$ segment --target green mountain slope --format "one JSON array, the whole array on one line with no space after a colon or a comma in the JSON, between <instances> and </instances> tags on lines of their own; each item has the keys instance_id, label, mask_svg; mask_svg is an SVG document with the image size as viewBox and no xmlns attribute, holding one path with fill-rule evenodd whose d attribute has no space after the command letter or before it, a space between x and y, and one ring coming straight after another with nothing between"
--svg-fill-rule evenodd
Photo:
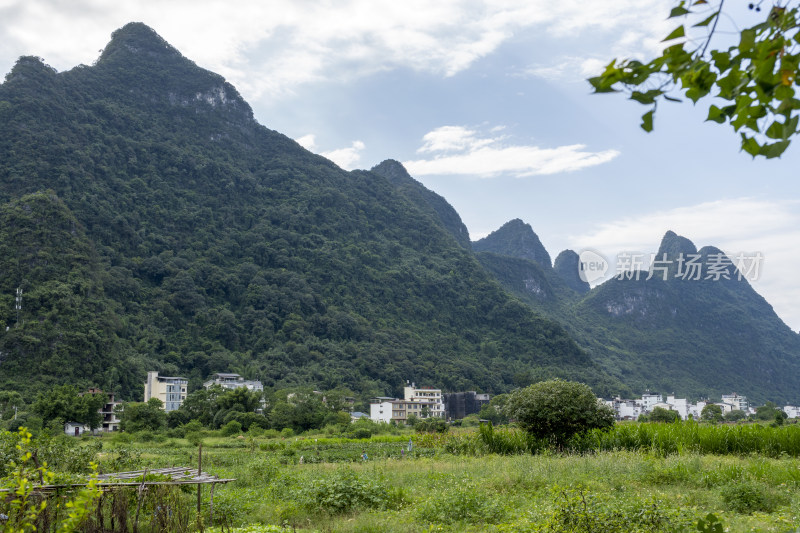
<instances>
[{"instance_id":1,"label":"green mountain slope","mask_svg":"<svg viewBox=\"0 0 800 533\"><path fill-rule=\"evenodd\" d=\"M135 22L117 31L95 65L57 73L36 58L21 58L0 87L0 203L4 217L5 265L0 282L0 315L10 329L0 332L0 388L16 388L32 395L51 382L74 382L113 389L128 398L139 398L146 369L189 376L194 387L213 371L235 371L273 386L307 384L326 389L344 385L364 394L395 394L406 378L451 389L508 390L518 374L579 378L608 391L614 384L555 322L540 317L505 293L464 246L456 224L442 216L447 210L424 191L377 172L346 172L287 138L256 123L249 106L222 77L199 68L144 25ZM13 307L14 291L21 286L47 304L24 304L18 324ZM26 265L51 256L64 260L51 268L31 271ZM54 361L69 372L53 372ZM76 232L64 234L70 220ZM57 337L58 358L51 354Z\"/></svg>"},{"instance_id":2,"label":"green mountain slope","mask_svg":"<svg viewBox=\"0 0 800 533\"><path fill-rule=\"evenodd\" d=\"M727 278L705 280L709 273L704 270L699 280L676 278L679 255L699 254L703 265L721 251L710 246L697 251L692 241L668 231L656 256L667 259L669 267L667 280L659 270L647 281L648 272L641 273L640 279L611 279L581 296L577 273L577 254L561 252L573 265L574 271L561 265L558 278L571 290L559 293L554 289L558 283L545 279L544 272L510 267L523 260L506 255L503 268L481 261L505 287L542 314L559 320L600 366L635 391L648 389L700 397L736 391L758 401L797 401L800 382L800 336L783 323L768 303L756 293L745 279L739 280L734 265L727 261L725 268ZM545 290L532 292L528 279L538 279Z\"/></svg>"}]
</instances>

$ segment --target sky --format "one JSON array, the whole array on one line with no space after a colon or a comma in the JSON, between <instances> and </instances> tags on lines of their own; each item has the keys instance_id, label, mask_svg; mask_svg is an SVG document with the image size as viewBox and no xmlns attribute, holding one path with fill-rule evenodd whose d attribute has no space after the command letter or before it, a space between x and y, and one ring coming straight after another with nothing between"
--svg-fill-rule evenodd
<instances>
[{"instance_id":1,"label":"sky","mask_svg":"<svg viewBox=\"0 0 800 533\"><path fill-rule=\"evenodd\" d=\"M614 275L614 258L621 252L655 253L663 234L670 229L701 246L713 245L730 254L762 254L758 276L752 283L793 330L800 330L800 284L796 273L800 255L800 144L797 140L779 160L755 160L739 150L739 138L729 126L704 122L708 103L660 105L652 134L638 127L645 108L619 94L593 95L585 78L598 74L612 58L644 58L660 52L661 41L677 24L666 19L673 2L663 0L436 0L267 0L230 2L199 0L116 2L105 0L0 0L0 71L7 73L20 55L37 55L59 71L95 61L114 30L133 20L146 23L196 64L225 76L251 105L259 122L290 137L346 169L369 168L390 157L403 163L411 175L455 206L475 241L516 217L530 224L554 258L562 249L593 250L608 258ZM714 45L722 45L736 30L759 22L743 1L721 23Z\"/></svg>"}]
</instances>

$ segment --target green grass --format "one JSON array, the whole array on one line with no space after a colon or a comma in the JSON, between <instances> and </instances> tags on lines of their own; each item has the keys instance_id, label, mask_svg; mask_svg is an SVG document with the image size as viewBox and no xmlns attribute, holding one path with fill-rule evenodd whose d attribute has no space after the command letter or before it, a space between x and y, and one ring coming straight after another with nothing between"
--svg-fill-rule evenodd
<instances>
[{"instance_id":1,"label":"green grass","mask_svg":"<svg viewBox=\"0 0 800 533\"><path fill-rule=\"evenodd\" d=\"M216 488L214 499L215 527L247 527L240 532L271 531L267 526L287 526L302 531L383 532L458 531L546 532L569 531L696 531L697 520L712 512L724 522L727 531L785 531L800 521L800 462L791 446L796 428L783 434L785 428L634 424L621 426L605 437L592 436L600 449L591 453L489 454L475 431L447 435L413 435L413 451L400 456L400 448L407 445L410 434L361 440L297 437L289 439L245 439L210 437L204 440L203 469L220 476L236 478L236 482ZM104 443L103 463L114 460L120 448L132 450L140 462L152 467L197 464L197 449L180 438L156 442ZM510 430L495 430L496 436L524 442ZM204 491L204 514L208 525L209 497ZM361 460L364 450L370 459Z\"/></svg>"}]
</instances>

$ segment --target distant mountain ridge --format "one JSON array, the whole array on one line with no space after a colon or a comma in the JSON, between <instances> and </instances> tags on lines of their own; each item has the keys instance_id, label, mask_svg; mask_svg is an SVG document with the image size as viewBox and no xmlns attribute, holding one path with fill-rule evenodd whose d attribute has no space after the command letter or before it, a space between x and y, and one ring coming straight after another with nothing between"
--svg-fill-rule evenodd
<instances>
[{"instance_id":1,"label":"distant mountain ridge","mask_svg":"<svg viewBox=\"0 0 800 533\"><path fill-rule=\"evenodd\" d=\"M559 254L555 267L559 279L547 279L533 290L524 281L532 276L509 263L512 253L490 265L481 261L505 287L543 315L559 320L604 369L635 390L681 391L694 397L708 397L735 390L757 400L798 401L800 362L800 336L783 323L771 307L738 272L733 262L717 248L709 245L698 250L689 239L668 231L661 241L652 270L610 279L590 291L578 274L579 256L570 249ZM701 270L690 270L689 259L703 265ZM554 297L556 287L561 287L560 296Z\"/></svg>"}]
</instances>

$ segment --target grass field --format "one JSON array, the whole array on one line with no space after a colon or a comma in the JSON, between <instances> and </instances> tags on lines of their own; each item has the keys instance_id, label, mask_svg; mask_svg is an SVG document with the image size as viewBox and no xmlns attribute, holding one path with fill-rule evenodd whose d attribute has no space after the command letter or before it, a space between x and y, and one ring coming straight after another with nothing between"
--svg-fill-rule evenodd
<instances>
[{"instance_id":1,"label":"grass field","mask_svg":"<svg viewBox=\"0 0 800 533\"><path fill-rule=\"evenodd\" d=\"M525 440L512 432L497 431L497 438L514 442L492 454L474 430L452 434L424 436L409 434L354 440L308 436L285 439L256 439L207 436L203 441L203 470L238 480L214 491L214 526L247 531L278 531L280 526L299 531L382 532L459 531L623 532L698 531L698 520L713 512L729 531L794 531L800 523L800 448L793 448L800 435L798 426L783 427L630 424L616 427L617 435L590 436L574 444L580 452L520 454L514 447ZM183 439L159 439L143 442L118 437L104 438L100 465L151 467L197 464L197 447ZM209 493L204 491L203 518L208 526ZM183 496L189 506L195 497L193 492ZM412 452L407 451L409 437L413 440Z\"/></svg>"}]
</instances>

